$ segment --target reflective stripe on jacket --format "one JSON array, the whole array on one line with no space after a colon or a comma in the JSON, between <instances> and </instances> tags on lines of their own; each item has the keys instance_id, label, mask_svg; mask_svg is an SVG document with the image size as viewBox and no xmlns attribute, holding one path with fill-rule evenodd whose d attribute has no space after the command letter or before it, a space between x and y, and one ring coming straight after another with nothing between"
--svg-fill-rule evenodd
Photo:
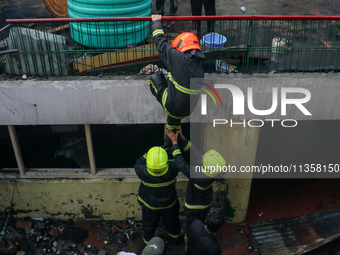
<instances>
[{"instance_id":1,"label":"reflective stripe on jacket","mask_svg":"<svg viewBox=\"0 0 340 255\"><path fill-rule=\"evenodd\" d=\"M169 44L162 28L161 22L155 20L152 24L153 35L156 47L159 53L161 59L167 68L168 70L168 89L164 90L162 98L163 106L170 117L181 119L182 118L190 115L199 98L201 84L196 82L190 83L190 78L204 78L204 73L200 59L189 54L178 51ZM190 108L190 101L192 106Z\"/></svg>"},{"instance_id":2,"label":"reflective stripe on jacket","mask_svg":"<svg viewBox=\"0 0 340 255\"><path fill-rule=\"evenodd\" d=\"M146 165L146 155L145 155L137 159L135 166L134 166L137 176L141 179L141 183L139 187L138 197L138 201L140 205L152 210L166 209L174 206L177 199L177 194L175 189L175 185L177 180L177 176L179 171L174 161L169 161L169 169L163 175L159 176L154 176L148 172Z\"/></svg>"},{"instance_id":3,"label":"reflective stripe on jacket","mask_svg":"<svg viewBox=\"0 0 340 255\"><path fill-rule=\"evenodd\" d=\"M192 210L196 211L205 210L209 207L213 200L213 191L212 186L215 179L208 178L196 179L190 178L190 171L195 171L194 167L191 167L183 157L182 152L187 154L191 153L197 163L197 164L201 164L202 155L197 149L190 141L186 139L178 144L174 145L171 147L174 158L177 166L184 175L189 178L187 189L187 193L185 205L185 210Z\"/></svg>"}]
</instances>

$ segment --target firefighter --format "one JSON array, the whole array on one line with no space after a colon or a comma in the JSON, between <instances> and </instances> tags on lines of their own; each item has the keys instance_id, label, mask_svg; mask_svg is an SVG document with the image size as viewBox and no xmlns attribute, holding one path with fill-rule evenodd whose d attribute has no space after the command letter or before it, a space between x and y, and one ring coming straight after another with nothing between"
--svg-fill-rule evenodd
<instances>
[{"instance_id":1,"label":"firefighter","mask_svg":"<svg viewBox=\"0 0 340 255\"><path fill-rule=\"evenodd\" d=\"M181 230L179 218L179 203L175 187L176 180L179 170L174 161L168 161L168 154L162 147L153 147L145 154L137 160L134 167L137 175L141 180L138 196L138 201L142 208L142 213L143 233L144 243L147 244L154 236L160 217L162 217L164 221L165 227L169 234L171 242L176 245L181 243L180 232Z\"/></svg>"},{"instance_id":2,"label":"firefighter","mask_svg":"<svg viewBox=\"0 0 340 255\"><path fill-rule=\"evenodd\" d=\"M221 170L226 164L224 158L216 150L209 150L203 156L189 140L184 137L181 130L175 134L167 129L165 131L171 140L173 144L171 148L176 165L189 180L187 188L187 194L185 203L186 225L187 229L194 220L199 219L204 222L206 215L210 209L210 205L213 200L213 191L212 186L219 173L218 171L212 172L207 171L196 174L195 170L187 163L182 154L181 149L186 156L190 155L193 157L192 162L195 162L195 165L199 166L203 164L203 167L207 167L212 166L216 167L217 165L221 167ZM195 178L192 178L191 171L195 174ZM178 137L180 138L178 142Z\"/></svg>"},{"instance_id":3,"label":"firefighter","mask_svg":"<svg viewBox=\"0 0 340 255\"><path fill-rule=\"evenodd\" d=\"M199 83L195 84L190 84L190 78L204 78L204 72L200 61L206 56L202 53L197 36L191 33L183 33L177 36L171 45L167 42L161 23L162 15L152 15L152 26L155 43L161 59L168 69L167 81L163 74L158 73L151 76L149 82L151 91L168 115L166 127L175 133L181 128L181 119L190 115L197 103L199 97L201 85ZM172 142L166 136L164 148L169 148Z\"/></svg>"}]
</instances>

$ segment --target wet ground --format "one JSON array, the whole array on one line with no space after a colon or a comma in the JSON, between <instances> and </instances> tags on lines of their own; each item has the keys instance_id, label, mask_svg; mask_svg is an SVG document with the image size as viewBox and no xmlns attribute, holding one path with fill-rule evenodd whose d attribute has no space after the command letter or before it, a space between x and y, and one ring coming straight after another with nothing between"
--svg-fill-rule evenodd
<instances>
[{"instance_id":1,"label":"wet ground","mask_svg":"<svg viewBox=\"0 0 340 255\"><path fill-rule=\"evenodd\" d=\"M6 25L6 19L19 18L17 19L38 18L49 18L53 17L48 11L43 1L44 0L27 0L23 1L19 0L2 0L0 3L0 29Z\"/></svg>"},{"instance_id":2,"label":"wet ground","mask_svg":"<svg viewBox=\"0 0 340 255\"><path fill-rule=\"evenodd\" d=\"M219 233L219 239L220 243L223 248L223 255L241 255L260 254L259 247L255 242L249 229L249 223L258 222L294 217L307 214L335 211L340 209L340 179L253 179L249 203L247 218L243 224L226 224ZM336 240L307 253L310 255L330 255L329 250L338 244L340 240Z\"/></svg>"},{"instance_id":3,"label":"wet ground","mask_svg":"<svg viewBox=\"0 0 340 255\"><path fill-rule=\"evenodd\" d=\"M216 0L216 9L217 15L242 15L241 8L242 6L246 8L245 15L336 15L340 12L340 7L337 1L331 0L313 0L309 1L305 0L283 0L271 1L259 0L255 1L251 0L237 0L233 1L229 0ZM183 0L179 2L179 9L177 15L181 16L187 15L191 15L190 10L190 0Z\"/></svg>"},{"instance_id":4,"label":"wet ground","mask_svg":"<svg viewBox=\"0 0 340 255\"><path fill-rule=\"evenodd\" d=\"M143 242L141 236L142 226L140 222L129 220L117 222L113 221L76 221L70 220L66 221L47 219L29 218L19 219L9 218L4 236L0 236L0 254L14 254L18 251L24 251L28 254L35 254L40 255L44 254L77 255L85 254L90 255L104 254L113 255L120 251L134 252L140 254L143 248ZM174 246L168 241L168 237L161 222L156 235L165 240L166 246L164 254L183 254L183 246ZM0 226L2 230L7 219L0 219Z\"/></svg>"}]
</instances>

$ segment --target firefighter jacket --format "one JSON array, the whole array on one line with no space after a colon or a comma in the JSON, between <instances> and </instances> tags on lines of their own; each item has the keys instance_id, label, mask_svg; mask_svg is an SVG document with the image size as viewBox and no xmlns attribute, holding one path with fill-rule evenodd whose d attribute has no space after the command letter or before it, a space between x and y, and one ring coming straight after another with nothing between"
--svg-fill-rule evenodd
<instances>
[{"instance_id":1,"label":"firefighter jacket","mask_svg":"<svg viewBox=\"0 0 340 255\"><path fill-rule=\"evenodd\" d=\"M169 161L168 164L169 165L168 169L164 174L160 176L156 176L151 172L149 172L146 166L146 154L135 161L137 162L134 167L137 175L141 180L138 196L138 201L141 206L148 209L154 210L167 209L173 207L176 203L178 199L177 194L175 188L175 184L177 180L177 177L179 170L176 165L173 161Z\"/></svg>"},{"instance_id":2,"label":"firefighter jacket","mask_svg":"<svg viewBox=\"0 0 340 255\"><path fill-rule=\"evenodd\" d=\"M185 176L189 178L187 189L187 193L185 205L185 211L188 211L196 213L200 213L203 211L208 209L213 200L213 191L212 186L215 178L210 178L202 172L202 178L190 178L190 172L195 171L195 167L189 165L182 155L182 151L187 157L191 149L191 156L194 157L194 161L197 166L202 166L201 158L202 160L202 155L192 143L186 139L178 144L181 145L176 144L171 147L175 162L177 166Z\"/></svg>"},{"instance_id":3,"label":"firefighter jacket","mask_svg":"<svg viewBox=\"0 0 340 255\"><path fill-rule=\"evenodd\" d=\"M199 98L201 84L197 83L190 84L190 78L204 78L204 72L200 60L205 57L201 51L197 50L197 54L190 52L192 51L184 52L178 51L169 44L166 38L160 21L156 21L152 23L153 35L155 43L161 59L168 69L167 79L168 77L168 88L164 90L162 97L162 104L165 110L170 117L180 119L190 115L192 111L195 107ZM191 107L190 108L190 102L191 100Z\"/></svg>"}]
</instances>

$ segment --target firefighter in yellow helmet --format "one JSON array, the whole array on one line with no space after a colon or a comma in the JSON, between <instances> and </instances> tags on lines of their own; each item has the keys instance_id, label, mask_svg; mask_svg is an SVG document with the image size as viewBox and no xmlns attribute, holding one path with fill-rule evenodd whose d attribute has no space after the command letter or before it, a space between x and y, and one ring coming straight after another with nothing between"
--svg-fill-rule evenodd
<instances>
[{"instance_id":1,"label":"firefighter in yellow helmet","mask_svg":"<svg viewBox=\"0 0 340 255\"><path fill-rule=\"evenodd\" d=\"M154 41L161 59L168 70L167 79L161 74L153 74L150 78L150 88L152 93L157 99L168 115L166 127L175 133L181 128L181 119L191 114L198 101L200 92L201 85L197 83L190 84L190 78L204 78L204 73L201 62L205 57L201 50L197 36L191 33L183 33L177 36L171 45L167 42L161 23L162 15L152 15L152 28ZM166 137L164 148L169 148L172 142Z\"/></svg>"},{"instance_id":2,"label":"firefighter in yellow helmet","mask_svg":"<svg viewBox=\"0 0 340 255\"><path fill-rule=\"evenodd\" d=\"M153 147L145 154L137 160L134 167L137 175L141 180L138 196L138 201L142 208L143 237L146 245L154 236L160 217L162 217L164 221L165 227L168 232L173 244L181 244L180 230L181 231L179 219L179 204L175 186L176 180L179 170L173 161L168 161L168 154L162 147Z\"/></svg>"},{"instance_id":3,"label":"firefighter in yellow helmet","mask_svg":"<svg viewBox=\"0 0 340 255\"><path fill-rule=\"evenodd\" d=\"M186 223L186 227L187 229L195 219L199 219L204 222L206 215L210 209L210 205L213 200L213 190L212 188L213 182L219 177L220 171L209 171L213 166L216 170L218 165L222 170L226 163L222 155L215 150L209 150L203 156L191 142L184 137L181 130L175 134L166 129L166 133L172 141L173 145L171 148L174 159L177 166L185 176L189 178L187 189L187 193L185 205ZM198 166L202 166L203 172L197 172L194 166L190 166L184 158L182 152L187 156L192 157L191 161L195 163Z\"/></svg>"}]
</instances>

